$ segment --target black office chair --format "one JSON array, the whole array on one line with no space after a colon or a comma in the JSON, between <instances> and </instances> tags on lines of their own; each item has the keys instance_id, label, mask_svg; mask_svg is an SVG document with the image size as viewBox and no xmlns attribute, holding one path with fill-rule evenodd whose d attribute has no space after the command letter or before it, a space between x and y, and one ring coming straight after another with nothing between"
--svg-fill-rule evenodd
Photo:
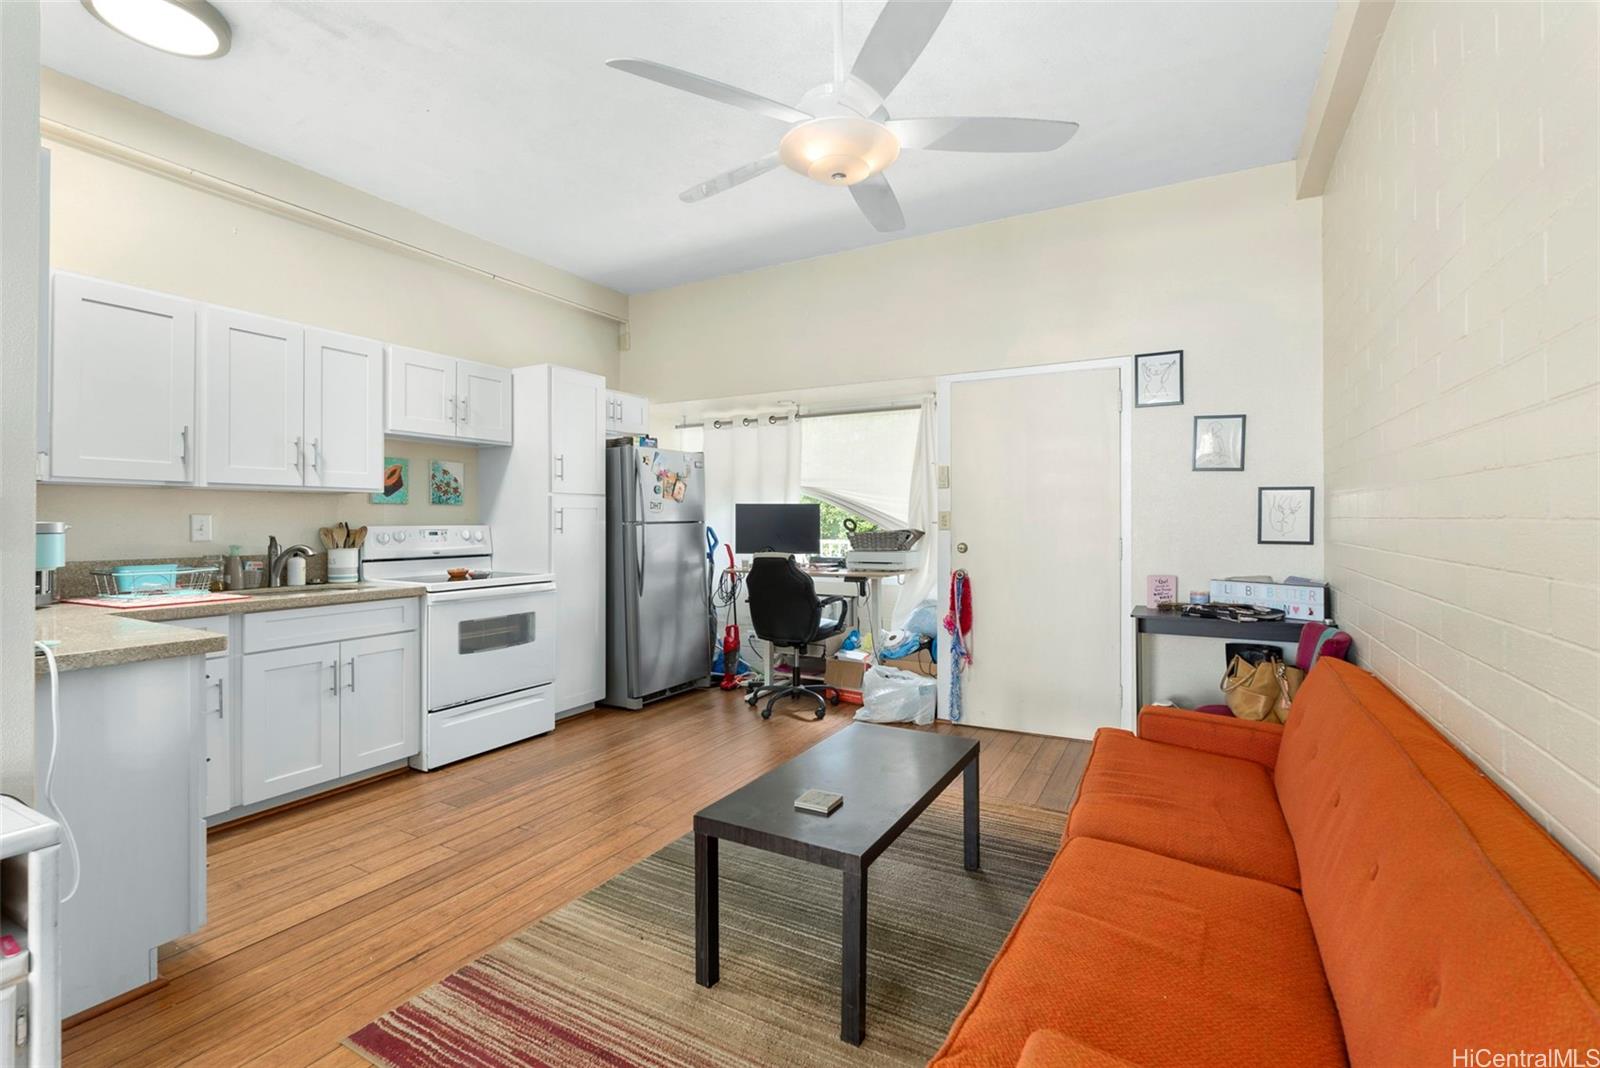
<instances>
[{"instance_id":1,"label":"black office chair","mask_svg":"<svg viewBox=\"0 0 1600 1068\"><path fill-rule=\"evenodd\" d=\"M745 700L753 708L763 696L769 698L761 713L763 719L770 719L775 704L782 699L807 695L819 704L814 718L822 719L827 708L821 685L804 683L801 678L800 659L806 647L836 634L844 627L846 598L838 596L817 597L811 576L799 567L792 558L778 555L757 555L746 580L752 625L757 637L775 647L792 649L794 653L794 673L788 681L759 686L753 683ZM834 603L840 606L838 619L824 619L823 610Z\"/></svg>"}]
</instances>

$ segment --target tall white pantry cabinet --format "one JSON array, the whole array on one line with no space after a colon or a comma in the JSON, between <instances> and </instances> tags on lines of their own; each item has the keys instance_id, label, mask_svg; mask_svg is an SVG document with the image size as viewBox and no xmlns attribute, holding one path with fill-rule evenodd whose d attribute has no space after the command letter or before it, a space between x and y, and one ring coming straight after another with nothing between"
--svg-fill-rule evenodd
<instances>
[{"instance_id":1,"label":"tall white pantry cabinet","mask_svg":"<svg viewBox=\"0 0 1600 1068\"><path fill-rule=\"evenodd\" d=\"M508 447L480 452L478 478L483 521L493 529L495 566L510 570L554 574L557 589L558 665L555 687L557 715L581 711L603 699L605 691L605 497L604 456L607 416L607 394L603 377L547 363L513 371L514 442Z\"/></svg>"}]
</instances>

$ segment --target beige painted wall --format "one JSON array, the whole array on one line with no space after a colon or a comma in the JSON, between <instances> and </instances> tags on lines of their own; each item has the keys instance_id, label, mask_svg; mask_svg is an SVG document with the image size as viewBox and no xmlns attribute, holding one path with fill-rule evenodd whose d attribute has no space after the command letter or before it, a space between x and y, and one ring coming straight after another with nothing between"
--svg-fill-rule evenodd
<instances>
[{"instance_id":1,"label":"beige painted wall","mask_svg":"<svg viewBox=\"0 0 1600 1068\"><path fill-rule=\"evenodd\" d=\"M617 328L615 322L474 274L337 234L74 147L53 144L51 255L54 267L503 366L557 361L617 379ZM476 521L475 465L468 468L465 506L429 508L425 491L407 507L370 506L366 495L41 486L39 514L73 523L68 552L73 559L204 554L238 543L258 552L267 534L315 544L316 528L341 518L372 522ZM42 115L89 132L450 255L618 314L625 314L625 297L445 228L397 207L53 72L45 72ZM474 450L390 440L388 453L412 458L413 481L426 474L427 460L472 457ZM190 512L214 513L218 534L213 544L187 541Z\"/></svg>"},{"instance_id":2,"label":"beige painted wall","mask_svg":"<svg viewBox=\"0 0 1600 1068\"><path fill-rule=\"evenodd\" d=\"M752 394L1181 348L1185 351L1185 405L1134 412L1134 568L1138 599L1148 572L1176 573L1184 589L1202 587L1211 578L1242 573L1321 575L1321 535L1313 547L1258 547L1254 539L1257 486L1321 484L1321 203L1294 200L1295 164L1286 163L636 296L630 302L632 346L621 362L624 386L660 402ZM1147 646L1153 675L1147 696L1216 700L1223 659L1220 644L1162 638ZM1248 415L1246 471L1239 473L1191 472L1192 417L1237 411Z\"/></svg>"},{"instance_id":3,"label":"beige painted wall","mask_svg":"<svg viewBox=\"0 0 1600 1068\"><path fill-rule=\"evenodd\" d=\"M36 2L0 3L0 791L31 801L33 784L32 567L34 506L32 483L40 223L38 192L38 96L39 10Z\"/></svg>"},{"instance_id":4,"label":"beige painted wall","mask_svg":"<svg viewBox=\"0 0 1600 1068\"><path fill-rule=\"evenodd\" d=\"M1597 11L1595 4L1422 3L1397 4L1327 185L1324 210L1325 386L1330 571L1362 662L1418 707L1589 865L1600 871L1600 550L1597 384Z\"/></svg>"}]
</instances>

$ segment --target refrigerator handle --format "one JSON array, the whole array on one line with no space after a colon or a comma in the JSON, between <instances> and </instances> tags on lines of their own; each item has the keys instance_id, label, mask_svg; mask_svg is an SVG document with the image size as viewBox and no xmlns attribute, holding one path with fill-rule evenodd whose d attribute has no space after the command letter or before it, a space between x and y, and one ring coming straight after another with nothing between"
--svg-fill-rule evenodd
<instances>
[{"instance_id":1,"label":"refrigerator handle","mask_svg":"<svg viewBox=\"0 0 1600 1068\"><path fill-rule=\"evenodd\" d=\"M648 524L646 520L642 481L639 471L640 463L635 459L631 464L634 488L637 505L637 521L638 536L636 577L637 595L642 596L644 591L644 566L646 557L644 543Z\"/></svg>"}]
</instances>

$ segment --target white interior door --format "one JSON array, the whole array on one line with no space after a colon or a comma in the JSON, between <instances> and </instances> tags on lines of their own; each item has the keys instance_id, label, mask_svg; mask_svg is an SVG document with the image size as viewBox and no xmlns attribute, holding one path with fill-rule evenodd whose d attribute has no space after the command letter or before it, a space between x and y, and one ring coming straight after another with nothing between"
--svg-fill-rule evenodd
<instances>
[{"instance_id":1,"label":"white interior door","mask_svg":"<svg viewBox=\"0 0 1600 1068\"><path fill-rule=\"evenodd\" d=\"M1127 580L1121 543L1125 528L1122 364L1096 362L1082 369L1049 369L993 376L959 376L944 382L950 528L941 548L949 569L964 569L970 574L973 606L972 661L962 680L962 717L971 725L1086 739L1098 728L1125 723ZM940 655L941 675L948 694L948 656Z\"/></svg>"},{"instance_id":2,"label":"white interior door","mask_svg":"<svg viewBox=\"0 0 1600 1068\"><path fill-rule=\"evenodd\" d=\"M382 487L384 447L383 414L383 351L381 342L310 328L305 334L305 409L308 464L305 483L310 486L374 492Z\"/></svg>"},{"instance_id":3,"label":"white interior door","mask_svg":"<svg viewBox=\"0 0 1600 1068\"><path fill-rule=\"evenodd\" d=\"M203 344L208 394L205 463L209 482L239 485L294 486L304 485L304 331L295 324L215 306L204 310Z\"/></svg>"}]
</instances>

